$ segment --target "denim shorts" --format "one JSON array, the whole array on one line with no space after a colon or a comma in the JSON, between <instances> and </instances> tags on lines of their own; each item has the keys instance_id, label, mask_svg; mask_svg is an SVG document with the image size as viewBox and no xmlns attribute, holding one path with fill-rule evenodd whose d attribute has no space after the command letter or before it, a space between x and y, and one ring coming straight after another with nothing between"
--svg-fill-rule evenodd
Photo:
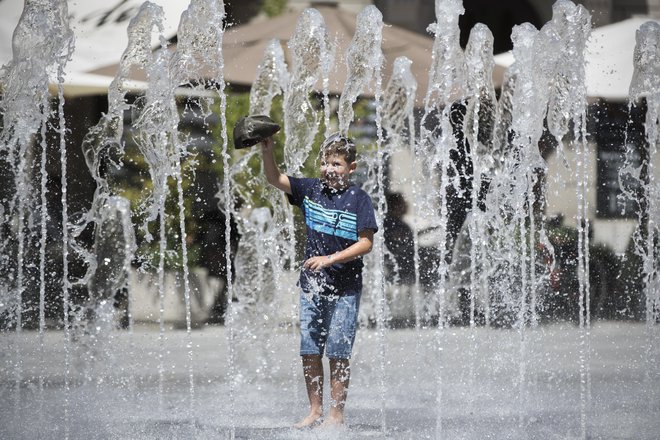
<instances>
[{"instance_id":1,"label":"denim shorts","mask_svg":"<svg viewBox=\"0 0 660 440\"><path fill-rule=\"evenodd\" d=\"M342 295L313 293L303 291L300 298L300 322L301 336L300 355L323 355L324 351L328 358L350 359L356 332L361 291L356 291L346 291Z\"/></svg>"}]
</instances>

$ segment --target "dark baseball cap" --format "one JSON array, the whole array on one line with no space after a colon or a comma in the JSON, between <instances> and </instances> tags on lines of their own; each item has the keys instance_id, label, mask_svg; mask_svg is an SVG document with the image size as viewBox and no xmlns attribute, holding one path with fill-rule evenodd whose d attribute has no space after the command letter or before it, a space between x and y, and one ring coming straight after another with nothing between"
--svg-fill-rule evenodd
<instances>
[{"instance_id":1,"label":"dark baseball cap","mask_svg":"<svg viewBox=\"0 0 660 440\"><path fill-rule=\"evenodd\" d=\"M235 149L241 149L248 148L262 141L278 132L281 128L279 124L275 123L271 118L265 115L251 115L240 118L234 126L233 136Z\"/></svg>"}]
</instances>

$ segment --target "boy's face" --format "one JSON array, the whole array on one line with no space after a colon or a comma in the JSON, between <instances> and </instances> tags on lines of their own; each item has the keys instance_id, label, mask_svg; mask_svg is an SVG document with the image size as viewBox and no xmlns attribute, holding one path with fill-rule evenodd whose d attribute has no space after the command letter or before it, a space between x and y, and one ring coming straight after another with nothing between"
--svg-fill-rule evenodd
<instances>
[{"instance_id":1,"label":"boy's face","mask_svg":"<svg viewBox=\"0 0 660 440\"><path fill-rule=\"evenodd\" d=\"M321 179L330 189L339 190L346 188L349 183L349 177L355 170L357 165L356 162L347 163L345 158L343 155L335 153L329 153L321 158L320 167L320 173Z\"/></svg>"}]
</instances>

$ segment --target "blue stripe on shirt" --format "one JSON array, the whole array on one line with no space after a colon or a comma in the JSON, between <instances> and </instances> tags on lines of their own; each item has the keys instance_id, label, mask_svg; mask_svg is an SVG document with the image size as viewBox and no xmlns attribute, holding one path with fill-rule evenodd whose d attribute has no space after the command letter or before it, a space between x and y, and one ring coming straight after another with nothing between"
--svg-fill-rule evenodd
<instances>
[{"instance_id":1,"label":"blue stripe on shirt","mask_svg":"<svg viewBox=\"0 0 660 440\"><path fill-rule=\"evenodd\" d=\"M357 241L357 216L353 213L325 208L321 205L312 201L306 196L303 203L307 225L313 230L342 238L350 240Z\"/></svg>"}]
</instances>

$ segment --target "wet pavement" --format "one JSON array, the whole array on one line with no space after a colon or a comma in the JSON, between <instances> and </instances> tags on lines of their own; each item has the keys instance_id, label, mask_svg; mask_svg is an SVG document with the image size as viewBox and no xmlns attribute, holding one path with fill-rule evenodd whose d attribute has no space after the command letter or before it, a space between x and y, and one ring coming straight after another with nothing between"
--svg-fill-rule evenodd
<instances>
[{"instance_id":1,"label":"wet pavement","mask_svg":"<svg viewBox=\"0 0 660 440\"><path fill-rule=\"evenodd\" d=\"M594 322L589 332L569 323L546 325L533 330L451 327L444 329L359 330L352 362L352 378L346 412L347 427L336 430L295 430L289 427L306 413L306 399L297 352L297 330L278 327L257 331L210 326L188 332L169 328L161 335L157 326L137 325L133 332L117 331L95 340L83 335L66 348L62 331L32 332L0 334L2 349L0 369L0 438L5 439L185 439L354 439L580 439L621 439L654 440L660 438L660 373L658 328L630 322Z\"/></svg>"}]
</instances>

